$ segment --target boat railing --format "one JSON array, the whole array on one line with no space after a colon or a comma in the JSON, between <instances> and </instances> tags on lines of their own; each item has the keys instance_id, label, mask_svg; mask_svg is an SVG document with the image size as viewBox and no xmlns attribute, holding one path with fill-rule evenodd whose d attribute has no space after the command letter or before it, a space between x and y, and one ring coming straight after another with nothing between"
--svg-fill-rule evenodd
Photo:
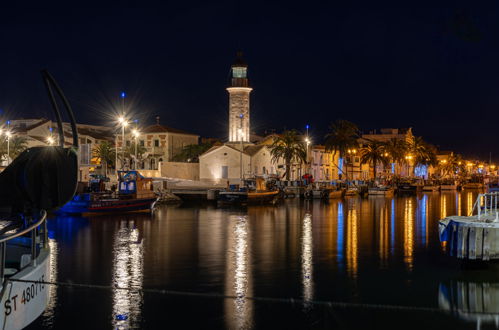
<instances>
[{"instance_id":1,"label":"boat railing","mask_svg":"<svg viewBox=\"0 0 499 330\"><path fill-rule=\"evenodd\" d=\"M4 278L5 274L6 250L7 246L7 242L11 240L24 235L30 232L31 242L31 258L32 262L36 262L36 258L38 257L37 250L37 246L39 242L43 248L46 248L48 244L48 233L46 220L47 214L45 210L41 210L39 218L35 223L30 224L28 227L11 234L5 234L0 236L0 283L3 283ZM39 235L41 225L43 229L42 235ZM41 241L37 240L37 237L40 237Z\"/></svg>"},{"instance_id":2,"label":"boat railing","mask_svg":"<svg viewBox=\"0 0 499 330\"><path fill-rule=\"evenodd\" d=\"M491 215L496 216L496 220L499 215L499 192L489 193L479 194L476 199L472 210L469 216L473 216L476 208L477 212L478 219L481 219L482 216L486 216Z\"/></svg>"}]
</instances>

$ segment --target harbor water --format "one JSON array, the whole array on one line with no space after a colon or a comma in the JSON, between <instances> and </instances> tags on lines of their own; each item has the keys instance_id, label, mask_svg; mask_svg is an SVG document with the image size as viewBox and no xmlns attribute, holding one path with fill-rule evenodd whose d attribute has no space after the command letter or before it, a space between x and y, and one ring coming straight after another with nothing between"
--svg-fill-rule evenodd
<instances>
[{"instance_id":1,"label":"harbor water","mask_svg":"<svg viewBox=\"0 0 499 330\"><path fill-rule=\"evenodd\" d=\"M381 196L365 198L352 197L326 202L291 199L275 206L250 206L246 208L218 208L213 205L196 205L160 206L154 215L136 214L89 217L55 217L49 220L52 280L61 284L49 286L51 301L46 311L29 329L133 329L188 328L245 329L336 328L347 329L396 328L415 329L430 328L476 329L495 328L499 318L499 278L494 265L462 266L445 254L446 247L438 240L438 220L453 214L466 215L471 212L478 191L435 192L418 195L386 198Z\"/></svg>"}]
</instances>

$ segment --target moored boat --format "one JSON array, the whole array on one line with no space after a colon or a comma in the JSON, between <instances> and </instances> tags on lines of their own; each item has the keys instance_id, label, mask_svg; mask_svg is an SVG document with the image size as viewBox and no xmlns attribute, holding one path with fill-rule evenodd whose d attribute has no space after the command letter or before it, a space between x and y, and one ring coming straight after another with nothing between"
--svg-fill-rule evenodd
<instances>
[{"instance_id":1,"label":"moored boat","mask_svg":"<svg viewBox=\"0 0 499 330\"><path fill-rule=\"evenodd\" d=\"M462 186L463 189L468 189L472 190L478 189L482 189L484 188L484 184L479 182L466 182L468 183L464 183Z\"/></svg>"},{"instance_id":2,"label":"moored boat","mask_svg":"<svg viewBox=\"0 0 499 330\"><path fill-rule=\"evenodd\" d=\"M445 180L447 181L442 181L440 184L440 190L443 191L450 191L457 190L458 187L456 181L452 180Z\"/></svg>"},{"instance_id":3,"label":"moored boat","mask_svg":"<svg viewBox=\"0 0 499 330\"><path fill-rule=\"evenodd\" d=\"M70 201L60 208L57 212L61 214L89 214L116 213L152 210L158 198L152 190L152 179L145 178L137 171L118 171L119 180L117 193L99 192L82 193L78 194Z\"/></svg>"},{"instance_id":4,"label":"moored boat","mask_svg":"<svg viewBox=\"0 0 499 330\"><path fill-rule=\"evenodd\" d=\"M263 178L257 178L254 180L244 180L244 187L233 186L228 189L219 192L218 195L217 202L222 205L227 204L274 204L279 200L282 194L280 190L272 188L269 190Z\"/></svg>"},{"instance_id":5,"label":"moored boat","mask_svg":"<svg viewBox=\"0 0 499 330\"><path fill-rule=\"evenodd\" d=\"M428 181L425 181L423 187L422 186L422 191L431 192L439 191L440 189L440 185L439 185L435 182L430 180L426 180Z\"/></svg>"},{"instance_id":6,"label":"moored boat","mask_svg":"<svg viewBox=\"0 0 499 330\"><path fill-rule=\"evenodd\" d=\"M368 195L371 196L379 196L392 197L394 194L394 189L390 187L382 186L376 186L378 187L374 187L368 188Z\"/></svg>"},{"instance_id":7,"label":"moored boat","mask_svg":"<svg viewBox=\"0 0 499 330\"><path fill-rule=\"evenodd\" d=\"M63 205L74 195L77 183L78 163L77 153L79 141L75 121L71 108L62 92L50 74L44 70L42 75L57 118L58 130L60 135L59 146L33 147L24 151L8 165L0 175L0 208L4 214L0 217L0 319L1 329L22 329L37 319L44 311L49 303L50 263L50 251L46 219L47 211ZM63 137L63 124L55 95L58 95L67 111L71 123L73 142L72 146L65 148Z\"/></svg>"}]
</instances>

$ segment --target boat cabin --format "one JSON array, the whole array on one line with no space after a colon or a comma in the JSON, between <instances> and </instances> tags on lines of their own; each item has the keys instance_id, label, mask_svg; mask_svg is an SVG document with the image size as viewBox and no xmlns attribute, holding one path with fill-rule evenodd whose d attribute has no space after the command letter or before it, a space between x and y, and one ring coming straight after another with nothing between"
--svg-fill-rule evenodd
<instances>
[{"instance_id":1,"label":"boat cabin","mask_svg":"<svg viewBox=\"0 0 499 330\"><path fill-rule=\"evenodd\" d=\"M152 179L143 177L139 172L134 170L128 171L118 171L118 178L119 182L118 187L118 193L120 197L133 198L153 198L155 195L152 189Z\"/></svg>"}]
</instances>

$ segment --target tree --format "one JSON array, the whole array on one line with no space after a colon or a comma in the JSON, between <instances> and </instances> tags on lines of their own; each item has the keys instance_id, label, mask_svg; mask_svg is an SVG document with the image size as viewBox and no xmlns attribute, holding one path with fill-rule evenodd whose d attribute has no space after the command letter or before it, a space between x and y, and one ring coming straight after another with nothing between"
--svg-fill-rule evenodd
<instances>
[{"instance_id":1,"label":"tree","mask_svg":"<svg viewBox=\"0 0 499 330\"><path fill-rule=\"evenodd\" d=\"M129 144L131 145L126 146L124 152L125 158L134 159L135 162L138 163L138 161L143 159L143 155L147 152L147 149L139 144L137 144L137 150L135 146L136 145L135 141L131 143ZM134 158L137 153L137 159ZM137 168L137 166L134 167Z\"/></svg>"},{"instance_id":2,"label":"tree","mask_svg":"<svg viewBox=\"0 0 499 330\"><path fill-rule=\"evenodd\" d=\"M460 155L457 155L453 153L447 157L448 158L439 162L438 168L440 171L443 177L445 177L449 175L453 177L459 172L463 172L465 170L464 167L464 163Z\"/></svg>"},{"instance_id":3,"label":"tree","mask_svg":"<svg viewBox=\"0 0 499 330\"><path fill-rule=\"evenodd\" d=\"M110 142L106 141L101 141L99 144L95 145L92 151L93 157L97 158L103 165L105 172L105 176L107 176L107 169L109 165L113 166L116 155L115 149L114 147Z\"/></svg>"},{"instance_id":4,"label":"tree","mask_svg":"<svg viewBox=\"0 0 499 330\"><path fill-rule=\"evenodd\" d=\"M405 140L394 138L392 138L386 142L384 146L385 150L385 151L389 156L393 163L398 163L400 164L405 162L405 157L407 152L408 146ZM395 167L395 172L397 168L398 167Z\"/></svg>"},{"instance_id":5,"label":"tree","mask_svg":"<svg viewBox=\"0 0 499 330\"><path fill-rule=\"evenodd\" d=\"M436 164L436 148L433 146L427 143L420 137L413 137L408 143L408 150L412 157L414 161L414 165L413 172L417 166L426 165L432 165Z\"/></svg>"},{"instance_id":6,"label":"tree","mask_svg":"<svg viewBox=\"0 0 499 330\"><path fill-rule=\"evenodd\" d=\"M384 155L386 151L385 148L385 144L379 141L367 140L369 142L364 146L360 150L361 163L366 163L372 165L374 174L374 180L376 180L376 167L378 163L382 163L385 167L389 163L387 156Z\"/></svg>"},{"instance_id":7,"label":"tree","mask_svg":"<svg viewBox=\"0 0 499 330\"><path fill-rule=\"evenodd\" d=\"M333 151L333 162L338 169L342 170L334 161L335 156L338 151L340 158L344 158L346 154L349 149L354 149L358 147L359 130L357 126L353 123L345 120L340 119L331 124L329 128L329 132L326 136L325 146L326 152ZM348 173L346 175L348 178Z\"/></svg>"},{"instance_id":8,"label":"tree","mask_svg":"<svg viewBox=\"0 0 499 330\"><path fill-rule=\"evenodd\" d=\"M26 150L28 145L26 137L20 136L14 136L10 138L8 144L6 139L2 139L0 143L0 150L1 158L5 160L10 156L10 159L14 159L25 150Z\"/></svg>"},{"instance_id":9,"label":"tree","mask_svg":"<svg viewBox=\"0 0 499 330\"><path fill-rule=\"evenodd\" d=\"M192 144L184 146L180 152L174 156L172 160L178 162L199 162L199 156L205 152L212 147L212 143L205 143L201 144Z\"/></svg>"},{"instance_id":10,"label":"tree","mask_svg":"<svg viewBox=\"0 0 499 330\"><path fill-rule=\"evenodd\" d=\"M282 133L282 135L275 137L271 146L270 147L270 151L272 158L272 162L277 163L279 159L283 159L285 163L286 169L285 175L287 180L291 179L290 178L290 169L292 161L303 163L301 162L306 162L307 153L305 145L301 138L298 134L296 130L289 130Z\"/></svg>"}]
</instances>

